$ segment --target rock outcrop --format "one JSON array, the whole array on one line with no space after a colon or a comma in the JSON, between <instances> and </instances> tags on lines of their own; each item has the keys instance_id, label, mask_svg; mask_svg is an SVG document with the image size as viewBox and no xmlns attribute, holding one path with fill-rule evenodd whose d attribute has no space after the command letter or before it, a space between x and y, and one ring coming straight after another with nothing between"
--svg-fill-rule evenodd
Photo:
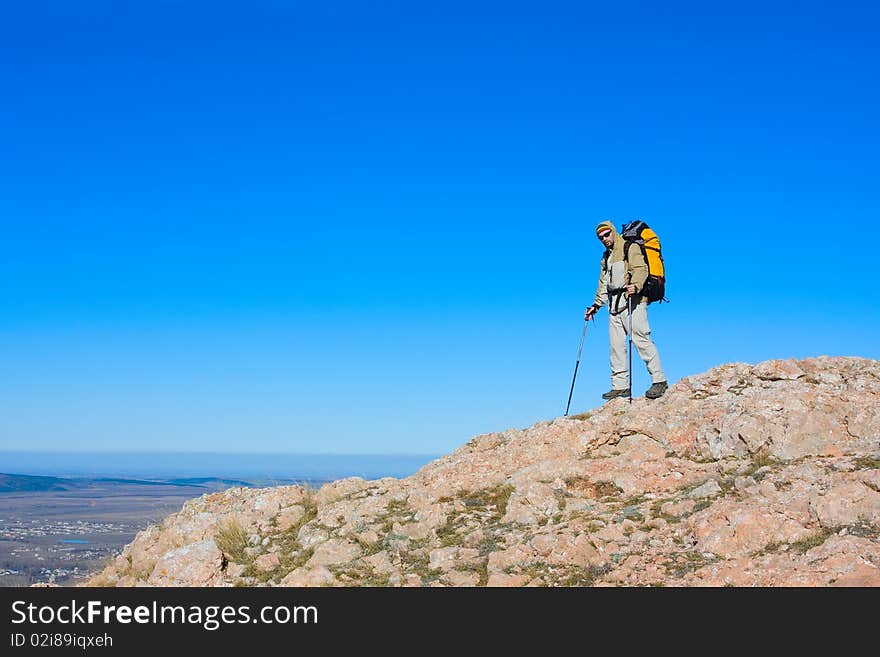
<instances>
[{"instance_id":1,"label":"rock outcrop","mask_svg":"<svg viewBox=\"0 0 880 657\"><path fill-rule=\"evenodd\" d=\"M755 365L732 363L678 381L660 400L617 399L592 412L538 423L528 428L481 435L405 479L342 479L313 490L295 485L265 489L234 488L187 502L179 512L141 532L108 567L88 581L91 586L642 586L880 586L880 362L868 359L819 357L800 360L772 360Z\"/></svg>"}]
</instances>

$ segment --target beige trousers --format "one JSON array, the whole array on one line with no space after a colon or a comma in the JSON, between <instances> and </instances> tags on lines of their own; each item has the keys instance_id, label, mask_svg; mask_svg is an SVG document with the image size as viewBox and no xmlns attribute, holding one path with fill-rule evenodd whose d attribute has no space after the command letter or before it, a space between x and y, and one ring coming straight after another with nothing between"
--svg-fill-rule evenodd
<instances>
[{"instance_id":1,"label":"beige trousers","mask_svg":"<svg viewBox=\"0 0 880 657\"><path fill-rule=\"evenodd\" d=\"M626 389L628 385L628 366L627 335L629 331L629 311L624 305L622 311L616 315L610 315L609 322L610 356L612 389ZM646 303L639 303L634 306L632 316L632 339L640 357L645 363L653 383L661 382L666 380L662 367L658 351L650 336L650 328L648 323Z\"/></svg>"}]
</instances>

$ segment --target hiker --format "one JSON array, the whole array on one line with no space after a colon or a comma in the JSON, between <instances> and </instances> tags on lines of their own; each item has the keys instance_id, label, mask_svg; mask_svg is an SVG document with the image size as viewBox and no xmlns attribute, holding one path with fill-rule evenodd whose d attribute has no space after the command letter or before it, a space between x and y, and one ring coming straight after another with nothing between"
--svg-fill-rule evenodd
<instances>
[{"instance_id":1,"label":"hiker","mask_svg":"<svg viewBox=\"0 0 880 657\"><path fill-rule=\"evenodd\" d=\"M628 302L632 305L632 339L652 378L652 384L644 395L652 400L663 395L668 387L657 349L651 338L647 315L647 300L641 293L648 275L648 266L640 248L629 248L625 259L625 241L610 221L602 221L596 228L597 237L605 247L601 263L600 277L593 304L585 311L585 320L589 321L606 302L609 307L609 337L610 341L611 389L601 396L605 399L631 396L627 358L626 339L630 326Z\"/></svg>"}]
</instances>

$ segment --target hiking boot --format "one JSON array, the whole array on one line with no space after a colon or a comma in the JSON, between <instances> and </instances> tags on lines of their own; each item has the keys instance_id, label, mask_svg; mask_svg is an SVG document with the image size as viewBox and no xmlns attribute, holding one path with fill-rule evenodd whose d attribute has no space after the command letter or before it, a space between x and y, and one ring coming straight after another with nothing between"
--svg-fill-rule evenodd
<instances>
[{"instance_id":1,"label":"hiking boot","mask_svg":"<svg viewBox=\"0 0 880 657\"><path fill-rule=\"evenodd\" d=\"M661 382L653 383L651 387L645 392L645 396L650 399L655 399L660 397L664 394L668 387L666 380Z\"/></svg>"},{"instance_id":2,"label":"hiking boot","mask_svg":"<svg viewBox=\"0 0 880 657\"><path fill-rule=\"evenodd\" d=\"M603 399L611 399L619 397L626 397L630 396L630 389L628 388L626 389L613 389L601 395Z\"/></svg>"}]
</instances>

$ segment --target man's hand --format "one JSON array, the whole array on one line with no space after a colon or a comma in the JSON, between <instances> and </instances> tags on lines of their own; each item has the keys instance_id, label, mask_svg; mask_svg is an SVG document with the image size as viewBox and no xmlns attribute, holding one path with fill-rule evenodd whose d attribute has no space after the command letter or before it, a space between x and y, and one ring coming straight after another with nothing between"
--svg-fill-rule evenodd
<instances>
[{"instance_id":1,"label":"man's hand","mask_svg":"<svg viewBox=\"0 0 880 657\"><path fill-rule=\"evenodd\" d=\"M589 321L596 313L598 309L594 306L591 306L586 309L585 314L585 321Z\"/></svg>"},{"instance_id":2,"label":"man's hand","mask_svg":"<svg viewBox=\"0 0 880 657\"><path fill-rule=\"evenodd\" d=\"M635 285L631 284L627 285L625 289L627 296L632 296L636 294L636 289Z\"/></svg>"}]
</instances>

